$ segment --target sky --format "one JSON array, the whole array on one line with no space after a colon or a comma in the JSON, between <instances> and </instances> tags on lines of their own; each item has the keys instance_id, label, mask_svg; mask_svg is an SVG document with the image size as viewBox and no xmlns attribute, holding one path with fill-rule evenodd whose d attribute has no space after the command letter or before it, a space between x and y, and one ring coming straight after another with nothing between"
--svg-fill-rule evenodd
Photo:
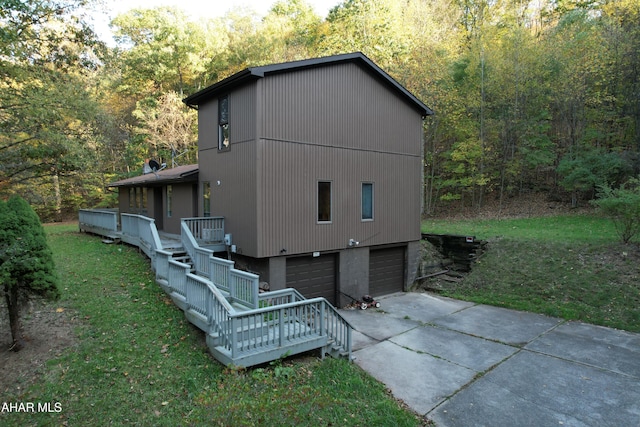
<instances>
[{"instance_id":1,"label":"sky","mask_svg":"<svg viewBox=\"0 0 640 427\"><path fill-rule=\"evenodd\" d=\"M153 8L163 6L173 6L182 9L192 18L197 21L201 18L212 18L224 16L229 11L237 7L245 7L255 11L263 17L277 0L104 0L103 12L96 12L92 13L94 29L106 42L112 42L111 33L108 25L110 21L118 15L134 8ZM330 9L343 1L340 0L306 0L320 17L326 17Z\"/></svg>"}]
</instances>

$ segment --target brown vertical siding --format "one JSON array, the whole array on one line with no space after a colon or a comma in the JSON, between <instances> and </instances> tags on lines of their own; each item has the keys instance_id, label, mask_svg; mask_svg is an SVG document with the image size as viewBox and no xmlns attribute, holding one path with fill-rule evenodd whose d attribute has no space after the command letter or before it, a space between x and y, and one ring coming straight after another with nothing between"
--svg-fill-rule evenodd
<instances>
[{"instance_id":1,"label":"brown vertical siding","mask_svg":"<svg viewBox=\"0 0 640 427\"><path fill-rule=\"evenodd\" d=\"M229 114L230 140L232 144L255 140L256 130L256 84L250 84L229 94ZM211 101L200 105L198 109L198 147L200 152L212 149L217 150L218 126L218 99L212 99Z\"/></svg>"},{"instance_id":2,"label":"brown vertical siding","mask_svg":"<svg viewBox=\"0 0 640 427\"><path fill-rule=\"evenodd\" d=\"M330 148L319 146L265 141L261 143L261 168L270 172L265 174L258 187L264 201L259 207L259 256L277 256L283 248L290 254L333 250L347 248L350 237L360 242L362 246L419 240L420 208L419 203L420 187L419 183L420 159L412 156L387 154ZM332 181L332 220L330 224L317 223L317 184L319 180ZM374 221L361 221L361 182L372 182L374 186Z\"/></svg>"},{"instance_id":3,"label":"brown vertical siding","mask_svg":"<svg viewBox=\"0 0 640 427\"><path fill-rule=\"evenodd\" d=\"M264 117L261 137L266 139L307 142L358 149L420 154L421 117L406 102L382 85L368 73L355 64L348 63L326 67L271 76L261 81L264 93L261 111Z\"/></svg>"},{"instance_id":4,"label":"brown vertical siding","mask_svg":"<svg viewBox=\"0 0 640 427\"><path fill-rule=\"evenodd\" d=\"M420 219L421 118L414 110L356 65L344 64L335 66L272 76L261 81L263 98L259 111L263 116L262 137L258 144L258 167L261 172L258 188L258 257L279 255L284 248L288 254L345 249L350 238L360 241L363 246L418 240ZM320 179L333 182L332 224L317 224L317 183ZM366 222L361 221L361 182L374 182L374 221Z\"/></svg>"},{"instance_id":5,"label":"brown vertical siding","mask_svg":"<svg viewBox=\"0 0 640 427\"><path fill-rule=\"evenodd\" d=\"M193 187L194 183L189 182L184 184L172 184L172 212L171 217L168 217L166 211L167 203L166 186L163 187L163 211L165 216L163 222L163 230L166 232L176 234L180 234L180 227L181 219L195 216L197 213L193 211L194 204L193 197L194 196Z\"/></svg>"},{"instance_id":6,"label":"brown vertical siding","mask_svg":"<svg viewBox=\"0 0 640 427\"><path fill-rule=\"evenodd\" d=\"M211 216L225 216L225 228L227 233L231 233L233 241L240 253L255 257L256 249L256 205L257 201L256 186L256 149L255 136L256 132L255 101L256 86L253 84L229 94L229 102L230 150L222 152L217 151L217 111L218 107L216 99L199 107L199 163L200 167L199 178L200 182L211 182ZM203 214L202 203L199 203L200 209L199 215ZM202 200L202 185L198 195Z\"/></svg>"}]
</instances>

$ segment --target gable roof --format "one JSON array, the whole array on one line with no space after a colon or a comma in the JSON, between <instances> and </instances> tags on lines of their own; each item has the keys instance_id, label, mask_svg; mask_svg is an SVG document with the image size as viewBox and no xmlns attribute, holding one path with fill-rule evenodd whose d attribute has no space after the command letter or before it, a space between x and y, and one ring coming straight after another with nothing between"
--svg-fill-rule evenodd
<instances>
[{"instance_id":1,"label":"gable roof","mask_svg":"<svg viewBox=\"0 0 640 427\"><path fill-rule=\"evenodd\" d=\"M407 100L422 116L433 115L433 111L361 52L351 53L284 63L248 68L220 81L185 98L183 102L193 108L211 99L245 84L265 77L269 75L320 67L342 63L354 63L358 65L391 90Z\"/></svg>"},{"instance_id":2,"label":"gable roof","mask_svg":"<svg viewBox=\"0 0 640 427\"><path fill-rule=\"evenodd\" d=\"M121 187L144 186L153 186L160 185L183 182L190 182L198 180L199 166L197 163L192 165L179 166L171 169L166 169L153 173L149 173L115 182L109 184L108 187Z\"/></svg>"}]
</instances>

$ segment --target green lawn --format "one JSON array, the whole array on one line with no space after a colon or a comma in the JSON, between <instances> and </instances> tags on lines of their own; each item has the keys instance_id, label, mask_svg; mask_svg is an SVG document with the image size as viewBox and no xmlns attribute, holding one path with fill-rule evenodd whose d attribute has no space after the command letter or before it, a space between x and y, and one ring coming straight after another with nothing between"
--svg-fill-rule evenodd
<instances>
[{"instance_id":1,"label":"green lawn","mask_svg":"<svg viewBox=\"0 0 640 427\"><path fill-rule=\"evenodd\" d=\"M560 216L513 219L503 219L487 220L479 219L459 221L437 220L424 220L421 228L423 233L473 235L480 239L511 238L522 240L575 243L609 243L617 241L617 237L613 223L609 220L594 215L564 215Z\"/></svg>"},{"instance_id":2,"label":"green lawn","mask_svg":"<svg viewBox=\"0 0 640 427\"><path fill-rule=\"evenodd\" d=\"M423 425L424 421L400 406L387 392L384 387L354 364L345 360L317 359L316 353L249 370L226 369L209 355L201 332L186 321L182 313L155 283L147 260L134 249L123 245L104 245L100 238L77 233L77 226L47 226L47 230L61 279L62 299L55 305L79 320L79 343L58 358L48 362L35 383L18 395L1 397L5 402L59 402L63 410L58 413L25 414L21 413L0 414L0 424L5 426L48 425L90 426L99 425L138 425L161 426L198 425L240 426L344 426Z\"/></svg>"},{"instance_id":3,"label":"green lawn","mask_svg":"<svg viewBox=\"0 0 640 427\"><path fill-rule=\"evenodd\" d=\"M428 220L423 222L421 231L431 233L473 235L488 242L486 251L474 265L471 273L458 283L438 282L444 295L476 302L535 312L633 331L640 331L640 249L637 243L626 245L619 243L613 224L608 220L595 216L582 215L523 219L450 221L442 220Z\"/></svg>"}]
</instances>

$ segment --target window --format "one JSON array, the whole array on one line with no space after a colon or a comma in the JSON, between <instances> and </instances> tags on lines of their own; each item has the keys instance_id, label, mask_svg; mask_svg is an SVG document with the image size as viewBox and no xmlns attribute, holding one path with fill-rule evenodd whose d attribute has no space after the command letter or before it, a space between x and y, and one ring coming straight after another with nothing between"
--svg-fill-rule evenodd
<instances>
[{"instance_id":1,"label":"window","mask_svg":"<svg viewBox=\"0 0 640 427\"><path fill-rule=\"evenodd\" d=\"M137 213L140 213L140 211L142 208L142 188L138 187L135 188L136 198L136 203Z\"/></svg>"},{"instance_id":2,"label":"window","mask_svg":"<svg viewBox=\"0 0 640 427\"><path fill-rule=\"evenodd\" d=\"M219 99L218 108L219 129L218 142L218 150L223 150L228 149L230 145L229 132L229 100L227 95Z\"/></svg>"},{"instance_id":3,"label":"window","mask_svg":"<svg viewBox=\"0 0 640 427\"><path fill-rule=\"evenodd\" d=\"M210 203L211 191L210 182L203 182L203 216L206 217L210 217L211 215L211 208Z\"/></svg>"},{"instance_id":4,"label":"window","mask_svg":"<svg viewBox=\"0 0 640 427\"><path fill-rule=\"evenodd\" d=\"M168 185L166 189L166 193L167 213L167 217L171 217L172 215L172 186Z\"/></svg>"},{"instance_id":5,"label":"window","mask_svg":"<svg viewBox=\"0 0 640 427\"><path fill-rule=\"evenodd\" d=\"M331 222L332 218L332 208L331 204L332 200L331 187L331 181L318 181L318 222Z\"/></svg>"},{"instance_id":6,"label":"window","mask_svg":"<svg viewBox=\"0 0 640 427\"><path fill-rule=\"evenodd\" d=\"M362 183L361 207L361 218L363 221L368 220L373 220L373 202L374 194L373 183Z\"/></svg>"},{"instance_id":7,"label":"window","mask_svg":"<svg viewBox=\"0 0 640 427\"><path fill-rule=\"evenodd\" d=\"M130 187L129 192L129 207L131 210L135 208L136 196L134 187Z\"/></svg>"}]
</instances>

